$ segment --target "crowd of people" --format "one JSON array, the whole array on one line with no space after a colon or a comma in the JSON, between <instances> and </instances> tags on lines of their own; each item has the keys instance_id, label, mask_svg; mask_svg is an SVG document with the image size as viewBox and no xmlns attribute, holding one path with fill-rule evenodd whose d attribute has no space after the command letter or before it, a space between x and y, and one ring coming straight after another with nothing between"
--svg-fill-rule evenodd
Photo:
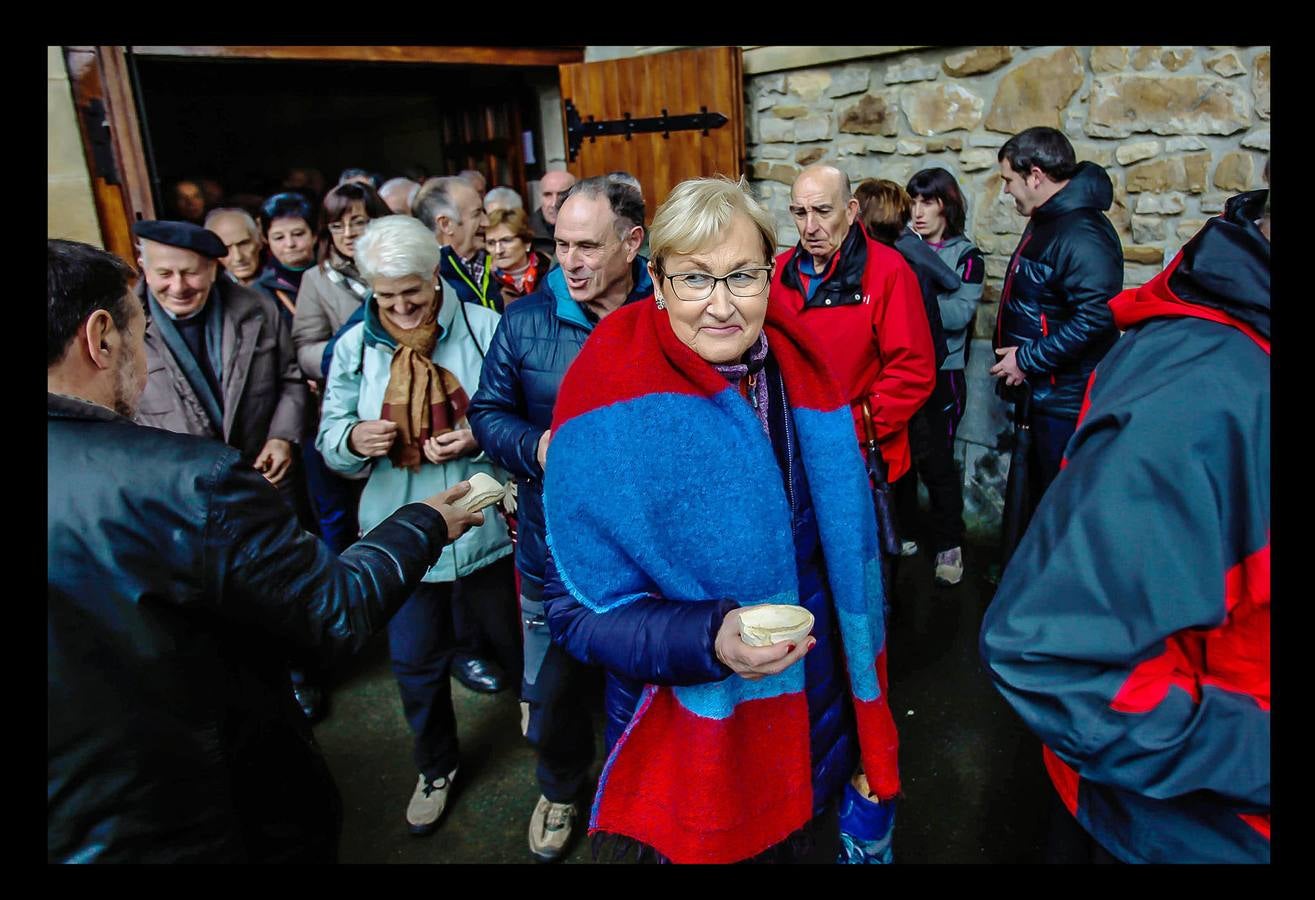
<instances>
[{"instance_id":1,"label":"crowd of people","mask_svg":"<svg viewBox=\"0 0 1315 900\"><path fill-rule=\"evenodd\" d=\"M414 836L438 829L462 761L450 678L484 693L516 688L541 796L528 817L528 852L539 861L561 860L584 831L618 855L672 862L799 861L821 845L840 863L889 863L901 783L886 669L886 627L896 572L927 547L936 582L950 588L964 578L963 480L954 450L986 265L965 231L967 203L951 172L926 168L904 184L850 178L825 161L804 167L790 190L797 244L779 254L776 221L741 182L706 176L677 184L650 218L633 175L544 174L536 208L475 172L415 180L348 169L329 191L284 189L252 206L179 189L173 219L136 223L139 271L88 245L51 239L48 250L49 635L48 854L49 861L335 861L342 809L309 725L329 713L326 672L383 630L413 742L415 789L397 801ZM981 631L981 657L999 691L1040 738L1056 797L1046 858L1053 861L1267 861L1269 857L1269 192L1239 195L1150 284L1126 292L1109 177L1049 127L1019 132L998 151L1002 187L1029 221L1004 275L990 373L1026 440L1015 455L1006 520L1020 535ZM804 610L807 629L763 646L749 626L756 608ZM506 485L504 503L474 512L462 501L477 474ZM593 712L602 702L606 759L596 781ZM928 489L929 527L922 525L917 481Z\"/></svg>"}]
</instances>

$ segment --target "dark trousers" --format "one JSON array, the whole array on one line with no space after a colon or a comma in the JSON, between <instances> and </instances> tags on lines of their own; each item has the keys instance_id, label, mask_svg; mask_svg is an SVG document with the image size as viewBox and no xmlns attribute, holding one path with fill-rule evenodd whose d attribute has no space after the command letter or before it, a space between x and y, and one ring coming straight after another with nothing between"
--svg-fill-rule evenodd
<instances>
[{"instance_id":1,"label":"dark trousers","mask_svg":"<svg viewBox=\"0 0 1315 900\"><path fill-rule=\"evenodd\" d=\"M526 736L538 755L536 774L541 793L552 802L564 803L576 800L583 791L594 756L594 739L590 691L595 690L598 682L585 665L572 657L550 639L542 601L522 596L520 600L524 641L524 677L522 683L522 699L530 706Z\"/></svg>"},{"instance_id":2,"label":"dark trousers","mask_svg":"<svg viewBox=\"0 0 1315 900\"><path fill-rule=\"evenodd\" d=\"M938 371L936 384L931 396L910 421L909 436L912 461L909 471L893 485L902 540L916 540L918 520L917 482L920 477L927 488L930 502L933 552L938 553L962 545L964 531L962 478L954 458L954 439L965 409L966 379L962 370Z\"/></svg>"},{"instance_id":3,"label":"dark trousers","mask_svg":"<svg viewBox=\"0 0 1315 900\"><path fill-rule=\"evenodd\" d=\"M413 757L417 769L430 779L446 775L457 767L459 750L449 675L455 646L452 607L456 595L464 593L490 605L503 604L515 606L510 557L506 557L454 582L423 583L398 611L388 625L388 637L393 670L398 683L405 715L414 737ZM514 666L519 646L502 648L507 658L503 664Z\"/></svg>"},{"instance_id":4,"label":"dark trousers","mask_svg":"<svg viewBox=\"0 0 1315 900\"><path fill-rule=\"evenodd\" d=\"M1030 512L1035 510L1046 490L1058 474L1066 445L1075 432L1077 423L1076 419L1060 418L1033 411L1031 424L1033 440L1030 462Z\"/></svg>"},{"instance_id":5,"label":"dark trousers","mask_svg":"<svg viewBox=\"0 0 1315 900\"><path fill-rule=\"evenodd\" d=\"M358 507L366 479L347 479L329 469L311 439L301 444L306 482L314 508L321 538L335 554L339 554L357 540L359 535Z\"/></svg>"}]
</instances>

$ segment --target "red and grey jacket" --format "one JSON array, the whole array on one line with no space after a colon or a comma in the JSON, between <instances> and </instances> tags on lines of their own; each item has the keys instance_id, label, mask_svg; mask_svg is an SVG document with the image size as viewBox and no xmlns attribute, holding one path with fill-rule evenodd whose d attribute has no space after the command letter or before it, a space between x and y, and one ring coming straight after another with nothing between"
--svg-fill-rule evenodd
<instances>
[{"instance_id":1,"label":"red and grey jacket","mask_svg":"<svg viewBox=\"0 0 1315 900\"><path fill-rule=\"evenodd\" d=\"M1269 244L1253 223L1265 192L1235 197L1224 216L1211 220L1157 279L1110 301L1115 321L1127 330L1094 373L1063 471L1050 487L1005 574L983 623L980 652L998 689L1045 745L1045 765L1063 801L1085 830L1114 856L1127 862L1265 862L1269 861L1270 781L1270 485Z\"/></svg>"},{"instance_id":2,"label":"red and grey jacket","mask_svg":"<svg viewBox=\"0 0 1315 900\"><path fill-rule=\"evenodd\" d=\"M826 349L831 367L854 411L857 439L864 441L861 406L867 400L891 483L908 471L911 461L907 432L909 419L925 403L935 385L937 364L928 320L915 274L898 251L870 239L856 220L839 251L833 258L810 300L798 266L805 253L802 244L777 256L769 300L790 305Z\"/></svg>"}]
</instances>

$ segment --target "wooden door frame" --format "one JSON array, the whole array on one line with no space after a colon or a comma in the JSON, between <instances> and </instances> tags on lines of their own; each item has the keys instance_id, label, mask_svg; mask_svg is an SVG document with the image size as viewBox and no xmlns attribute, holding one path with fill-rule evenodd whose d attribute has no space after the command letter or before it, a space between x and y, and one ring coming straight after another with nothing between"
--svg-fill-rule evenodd
<instances>
[{"instance_id":1,"label":"wooden door frame","mask_svg":"<svg viewBox=\"0 0 1315 900\"><path fill-rule=\"evenodd\" d=\"M137 111L137 102L127 54L149 58L229 59L470 65L517 67L550 67L584 60L584 47L314 46L67 46L63 51L93 52L98 72L95 80L102 93L115 156L116 173L90 172L104 246L131 261L135 258L130 228L135 221L157 218L146 154L145 141ZM91 143L82 111L84 99L78 96L75 84L75 103L79 109L78 123L88 161L92 161Z\"/></svg>"}]
</instances>

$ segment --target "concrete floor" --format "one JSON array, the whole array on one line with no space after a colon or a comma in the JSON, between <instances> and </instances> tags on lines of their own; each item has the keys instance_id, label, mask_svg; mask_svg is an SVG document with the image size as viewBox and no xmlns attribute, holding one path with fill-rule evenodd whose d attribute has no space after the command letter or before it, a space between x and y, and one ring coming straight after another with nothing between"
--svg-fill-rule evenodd
<instances>
[{"instance_id":1,"label":"concrete floor","mask_svg":"<svg viewBox=\"0 0 1315 900\"><path fill-rule=\"evenodd\" d=\"M898 863L996 863L1040 861L1050 787L1042 769L1039 746L990 686L977 655L977 634L993 588L982 576L995 551L965 546L967 576L957 588L935 588L926 556L903 561L889 635L891 699L901 738L901 765L905 795L900 802L894 847ZM346 863L433 862L532 863L527 846L528 819L539 794L534 779L534 755L519 733L519 705L512 690L488 697L453 684L463 762L443 824L428 838L412 838L405 828L404 811L417 777L410 761L410 738L389 666L386 643L379 639L340 677L332 695L333 709L315 729L344 798L345 818L340 857ZM592 863L586 840L579 840L566 862Z\"/></svg>"}]
</instances>

